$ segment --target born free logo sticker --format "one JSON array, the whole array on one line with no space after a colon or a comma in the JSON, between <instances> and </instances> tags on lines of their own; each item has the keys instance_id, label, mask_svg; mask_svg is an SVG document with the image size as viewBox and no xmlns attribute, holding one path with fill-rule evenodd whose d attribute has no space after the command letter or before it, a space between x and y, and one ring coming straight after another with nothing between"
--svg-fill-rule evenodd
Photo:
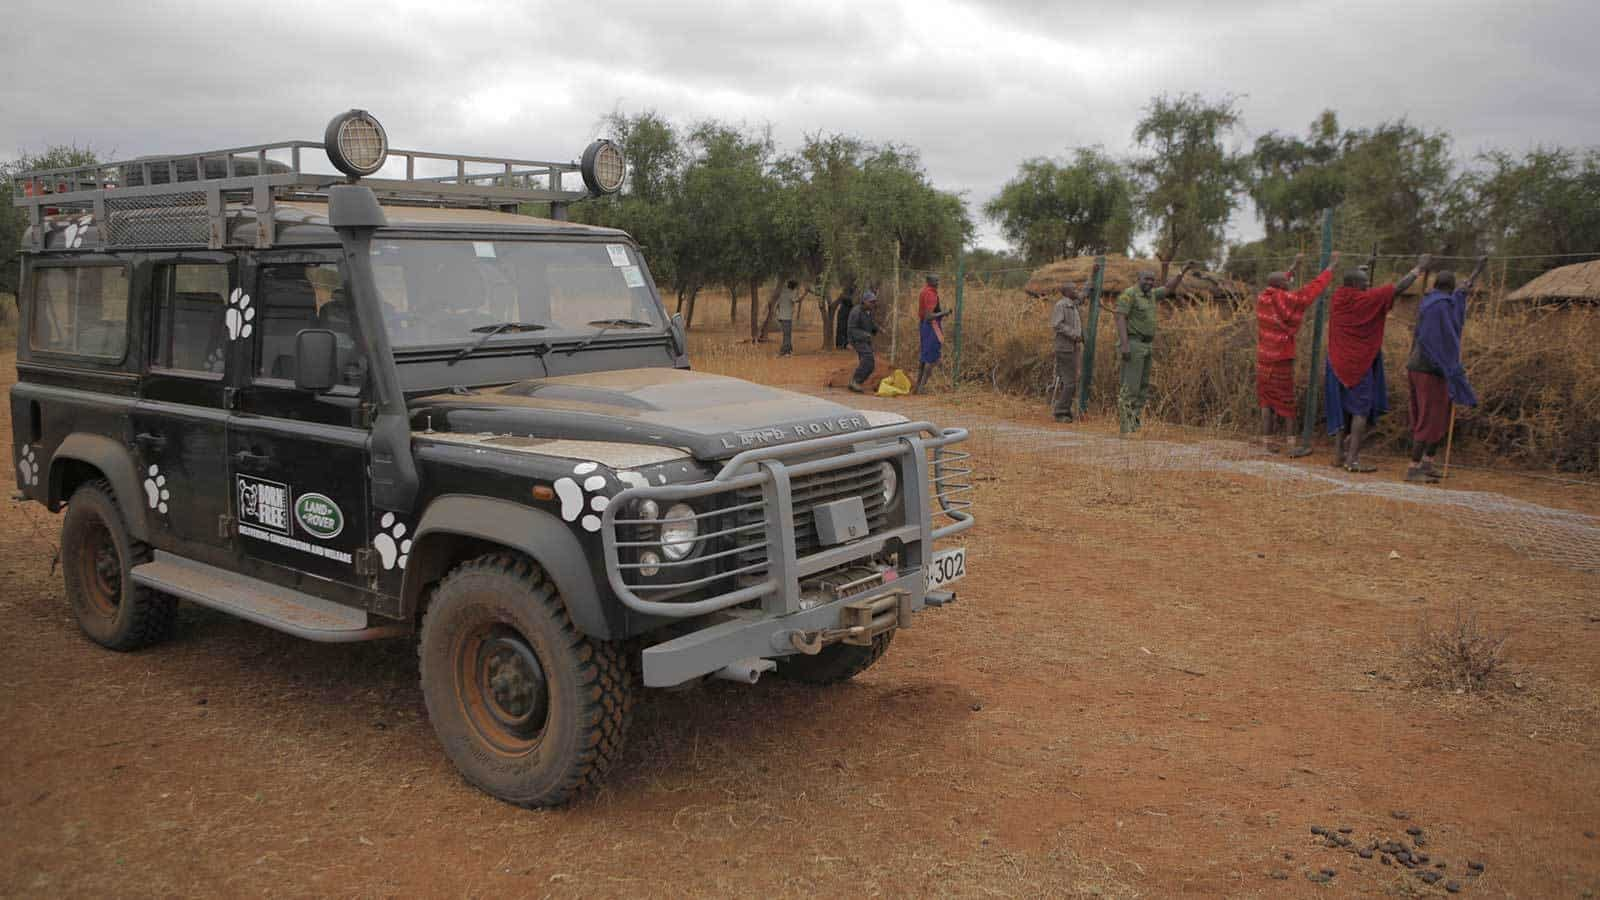
<instances>
[{"instance_id":1,"label":"born free logo sticker","mask_svg":"<svg viewBox=\"0 0 1600 900\"><path fill-rule=\"evenodd\" d=\"M342 512L338 505L328 497L319 493L307 493L300 496L295 503L294 512L296 520L303 529L313 536L322 539L330 539L339 535L342 531L344 523Z\"/></svg>"}]
</instances>

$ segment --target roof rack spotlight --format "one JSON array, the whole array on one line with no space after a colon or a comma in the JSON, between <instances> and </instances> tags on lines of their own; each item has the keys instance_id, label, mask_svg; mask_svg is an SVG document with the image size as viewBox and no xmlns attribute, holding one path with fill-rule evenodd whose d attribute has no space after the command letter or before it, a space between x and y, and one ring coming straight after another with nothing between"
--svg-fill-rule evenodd
<instances>
[{"instance_id":1,"label":"roof rack spotlight","mask_svg":"<svg viewBox=\"0 0 1600 900\"><path fill-rule=\"evenodd\" d=\"M373 175L385 164L388 150L386 133L380 123L365 110L353 109L336 116L328 123L324 138L325 151L333 165L342 172L354 178Z\"/></svg>"},{"instance_id":2,"label":"roof rack spotlight","mask_svg":"<svg viewBox=\"0 0 1600 900\"><path fill-rule=\"evenodd\" d=\"M626 163L621 149L612 141L601 139L592 143L585 149L580 162L580 170L584 183L591 193L596 196L615 193L622 187L626 173Z\"/></svg>"}]
</instances>

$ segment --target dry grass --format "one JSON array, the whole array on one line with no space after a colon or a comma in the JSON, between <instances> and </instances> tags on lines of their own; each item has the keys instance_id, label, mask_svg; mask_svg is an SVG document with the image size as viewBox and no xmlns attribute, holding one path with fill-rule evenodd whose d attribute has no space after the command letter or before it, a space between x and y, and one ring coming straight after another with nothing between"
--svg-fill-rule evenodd
<instances>
[{"instance_id":1,"label":"dry grass","mask_svg":"<svg viewBox=\"0 0 1600 900\"><path fill-rule=\"evenodd\" d=\"M1459 409L1453 453L1513 462L1526 467L1591 472L1600 470L1600 353L1600 312L1586 309L1535 309L1494 299L1477 300L1463 338L1467 370L1482 402L1476 409ZM1253 432L1260 423L1255 391L1253 299L1244 302L1187 304L1165 310L1156 350L1150 418L1242 436ZM1034 397L1046 395L1052 379L1048 319L1051 302L1016 290L972 290L965 291L961 364L963 381L984 383L996 390ZM1395 450L1406 447L1407 395L1404 367L1414 323L1414 304L1408 301L1392 315L1385 342L1392 414L1380 421L1375 438ZM1089 398L1090 410L1109 415L1114 412L1118 360L1112 296L1103 296L1097 331L1098 346ZM897 365L915 372L917 343L914 294L900 297ZM1297 380L1303 391L1310 371L1309 332L1302 338ZM947 368L954 353L954 323L947 319Z\"/></svg>"},{"instance_id":2,"label":"dry grass","mask_svg":"<svg viewBox=\"0 0 1600 900\"><path fill-rule=\"evenodd\" d=\"M1544 273L1513 292L1507 299L1518 301L1577 301L1591 303L1600 302L1600 259L1560 267Z\"/></svg>"},{"instance_id":3,"label":"dry grass","mask_svg":"<svg viewBox=\"0 0 1600 900\"><path fill-rule=\"evenodd\" d=\"M1498 685L1506 673L1505 645L1508 635L1489 631L1480 625L1476 611L1458 602L1451 621L1437 626L1427 618L1420 621L1415 639L1405 652L1415 670L1417 683L1460 693L1481 691Z\"/></svg>"}]
</instances>

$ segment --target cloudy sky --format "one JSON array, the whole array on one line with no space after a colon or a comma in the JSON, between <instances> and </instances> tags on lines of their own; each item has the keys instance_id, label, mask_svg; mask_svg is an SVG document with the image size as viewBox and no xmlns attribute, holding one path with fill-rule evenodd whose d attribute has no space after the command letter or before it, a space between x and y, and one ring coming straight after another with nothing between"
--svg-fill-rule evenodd
<instances>
[{"instance_id":1,"label":"cloudy sky","mask_svg":"<svg viewBox=\"0 0 1600 900\"><path fill-rule=\"evenodd\" d=\"M182 152L288 138L317 139L331 114L356 105L383 120L394 146L570 160L595 135L605 112L653 109L680 123L709 117L771 128L785 147L814 132L841 132L918 147L933 181L979 205L997 192L1021 160L1095 144L1124 155L1141 108L1157 92L1236 94L1246 122L1239 146L1268 130L1301 132L1321 108L1335 108L1347 126L1400 117L1453 133L1463 159L1489 146L1519 151L1536 144L1600 145L1600 58L1591 45L1600 28L1600 5L1590 0L1507 4L1500 0L1346 3L1138 0L1096 6L1035 0L798 2L408 2L209 2L12 0L7 5L8 52L0 55L0 158L65 142L124 157L155 152ZM1252 236L1260 230L1247 212L1232 225L1236 235ZM1000 245L992 223L983 222L979 243Z\"/></svg>"}]
</instances>

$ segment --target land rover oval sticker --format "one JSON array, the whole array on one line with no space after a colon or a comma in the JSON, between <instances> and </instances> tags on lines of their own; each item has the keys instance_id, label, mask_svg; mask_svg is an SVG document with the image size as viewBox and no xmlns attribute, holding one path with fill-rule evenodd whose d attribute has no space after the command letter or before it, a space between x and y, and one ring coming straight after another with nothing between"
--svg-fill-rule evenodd
<instances>
[{"instance_id":1,"label":"land rover oval sticker","mask_svg":"<svg viewBox=\"0 0 1600 900\"><path fill-rule=\"evenodd\" d=\"M342 531L344 523L342 513L338 505L325 495L318 493L308 493L300 495L295 504L295 517L302 528L313 536L322 539L330 539L339 535Z\"/></svg>"}]
</instances>

